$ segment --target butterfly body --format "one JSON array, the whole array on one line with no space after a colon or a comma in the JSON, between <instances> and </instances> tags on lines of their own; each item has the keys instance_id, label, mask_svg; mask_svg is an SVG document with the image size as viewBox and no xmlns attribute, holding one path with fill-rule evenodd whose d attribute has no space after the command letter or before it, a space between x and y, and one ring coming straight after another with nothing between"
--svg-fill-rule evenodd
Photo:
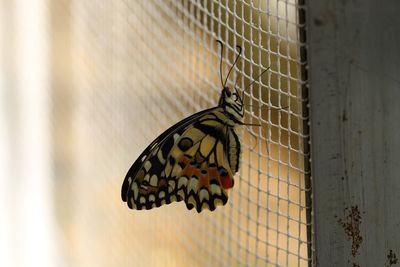
<instances>
[{"instance_id":1,"label":"butterfly body","mask_svg":"<svg viewBox=\"0 0 400 267\"><path fill-rule=\"evenodd\" d=\"M240 143L234 127L239 124L243 124L244 109L242 99L237 92L233 93L226 87L222 90L218 106L201 111L179 122L168 129L151 143L133 164L126 176L121 190L122 200L128 203L129 208L140 210L149 209L176 201L184 201L188 209L196 208L199 213L204 209L214 210L219 205L225 205L228 199L227 190L233 187L234 183L233 176L239 169L240 150Z\"/></svg>"}]
</instances>

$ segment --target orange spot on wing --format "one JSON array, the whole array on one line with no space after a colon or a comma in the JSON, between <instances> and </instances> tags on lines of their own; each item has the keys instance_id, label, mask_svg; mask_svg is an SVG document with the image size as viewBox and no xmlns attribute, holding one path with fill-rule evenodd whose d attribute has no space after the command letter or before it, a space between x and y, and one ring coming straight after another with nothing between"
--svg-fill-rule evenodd
<instances>
[{"instance_id":1,"label":"orange spot on wing","mask_svg":"<svg viewBox=\"0 0 400 267\"><path fill-rule=\"evenodd\" d=\"M200 169L196 168L195 169L195 170L193 174L195 176L199 178L201 177L201 174Z\"/></svg>"},{"instance_id":2,"label":"orange spot on wing","mask_svg":"<svg viewBox=\"0 0 400 267\"><path fill-rule=\"evenodd\" d=\"M218 170L215 168L210 168L208 171L209 177L212 178L218 178L219 176Z\"/></svg>"},{"instance_id":3,"label":"orange spot on wing","mask_svg":"<svg viewBox=\"0 0 400 267\"><path fill-rule=\"evenodd\" d=\"M208 188L209 186L209 178L207 174L201 174L199 181L199 188L204 187Z\"/></svg>"},{"instance_id":4,"label":"orange spot on wing","mask_svg":"<svg viewBox=\"0 0 400 267\"><path fill-rule=\"evenodd\" d=\"M184 164L184 166L187 166L189 162L189 159L184 155L183 155L180 157L179 158L178 162L180 162Z\"/></svg>"},{"instance_id":5,"label":"orange spot on wing","mask_svg":"<svg viewBox=\"0 0 400 267\"><path fill-rule=\"evenodd\" d=\"M181 176L185 176L189 178L192 176L196 169L196 168L193 167L189 164L182 170L181 175Z\"/></svg>"},{"instance_id":6,"label":"orange spot on wing","mask_svg":"<svg viewBox=\"0 0 400 267\"><path fill-rule=\"evenodd\" d=\"M158 191L158 187L148 186L147 192L145 193L156 193ZM139 190L140 192L140 189Z\"/></svg>"}]
</instances>

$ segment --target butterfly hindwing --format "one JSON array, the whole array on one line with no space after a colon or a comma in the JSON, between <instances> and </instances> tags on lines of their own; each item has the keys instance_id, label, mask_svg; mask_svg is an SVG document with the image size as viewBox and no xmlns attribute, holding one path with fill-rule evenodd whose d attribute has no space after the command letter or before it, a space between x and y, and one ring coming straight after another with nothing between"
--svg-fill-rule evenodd
<instances>
[{"instance_id":1,"label":"butterfly hindwing","mask_svg":"<svg viewBox=\"0 0 400 267\"><path fill-rule=\"evenodd\" d=\"M224 140L219 138L215 133L224 131L225 125L221 123L214 126L213 132L208 128L201 127L202 122L198 122L184 132L171 150L165 170L166 177L169 183L169 193L179 198L184 200L188 209L196 208L198 212L204 209L214 210L217 205L225 205L227 201L227 190L233 186L233 175L226 156L226 148L224 144Z\"/></svg>"}]
</instances>

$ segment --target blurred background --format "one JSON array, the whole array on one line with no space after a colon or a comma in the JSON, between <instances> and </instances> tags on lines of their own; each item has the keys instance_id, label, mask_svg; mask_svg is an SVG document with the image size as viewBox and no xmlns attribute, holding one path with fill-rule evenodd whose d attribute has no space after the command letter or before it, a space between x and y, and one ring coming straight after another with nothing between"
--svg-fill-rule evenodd
<instances>
[{"instance_id":1,"label":"blurred background","mask_svg":"<svg viewBox=\"0 0 400 267\"><path fill-rule=\"evenodd\" d=\"M307 96L304 92L305 79L302 74L305 63L300 52L305 45L301 38L301 7L297 0L236 0L232 1L194 0L111 1L79 0L1 0L0 6L0 266L300 266L309 266L310 226L307 219L310 215L306 113ZM223 77L236 57L235 45L243 46L243 56L234 69L228 83L231 88L236 81L240 90L245 90L246 122L261 124L261 127L238 127L242 140L242 164L227 204L213 212L188 211L182 202L147 211L130 210L120 199L120 190L124 176L136 158L157 135L174 123L193 113L216 105L221 88L219 77L219 48L216 43L217 38L225 44ZM268 67L269 71L261 77L257 76Z\"/></svg>"}]
</instances>

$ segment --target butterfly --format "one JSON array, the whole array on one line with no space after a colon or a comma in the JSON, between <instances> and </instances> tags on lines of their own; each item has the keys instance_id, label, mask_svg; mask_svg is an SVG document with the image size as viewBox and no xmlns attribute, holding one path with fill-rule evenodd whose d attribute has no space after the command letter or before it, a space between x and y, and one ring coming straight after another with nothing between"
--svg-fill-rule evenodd
<instances>
[{"instance_id":1,"label":"butterfly","mask_svg":"<svg viewBox=\"0 0 400 267\"><path fill-rule=\"evenodd\" d=\"M245 125L243 121L244 113L243 97L234 86L235 92L226 86L229 75L241 54L241 47L237 46L239 53L224 82L222 82L222 61L223 47L222 42L218 41L221 46L221 54L220 69L222 89L217 106L195 113L172 126L155 139L144 151L133 164L126 175L121 190L122 200L128 204L129 208L139 210L150 209L174 202L184 201L189 210L195 208L198 213L205 209L213 211L218 206L227 204L228 199L228 190L234 186L234 175L239 169L239 165L241 148L239 139L235 129L235 125Z\"/></svg>"}]
</instances>

